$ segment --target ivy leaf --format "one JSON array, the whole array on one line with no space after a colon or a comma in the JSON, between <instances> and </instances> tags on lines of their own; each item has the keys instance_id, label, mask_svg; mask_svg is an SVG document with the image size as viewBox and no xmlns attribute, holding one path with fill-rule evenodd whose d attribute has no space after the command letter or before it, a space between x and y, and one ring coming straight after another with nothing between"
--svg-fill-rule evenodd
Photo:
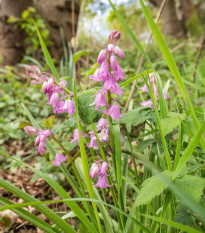
<instances>
[{"instance_id":1,"label":"ivy leaf","mask_svg":"<svg viewBox=\"0 0 205 233\"><path fill-rule=\"evenodd\" d=\"M167 178L171 178L173 174L172 172L166 170L166 171L151 177L144 181L142 185L143 186L136 200L136 207L140 205L149 203L153 198L161 194L168 186L168 184L166 184L161 180L159 176L162 175L166 177Z\"/></svg>"},{"instance_id":2,"label":"ivy leaf","mask_svg":"<svg viewBox=\"0 0 205 233\"><path fill-rule=\"evenodd\" d=\"M94 122L96 122L101 118L102 114L101 112L94 110L94 107L88 105L91 104L94 100L93 96L92 98L88 93L85 94L78 97L78 103L79 115L82 121L86 124L91 124L92 120Z\"/></svg>"},{"instance_id":3,"label":"ivy leaf","mask_svg":"<svg viewBox=\"0 0 205 233\"><path fill-rule=\"evenodd\" d=\"M167 118L161 119L161 121L162 131L164 132L164 136L166 136L168 134L175 128L179 125L181 121L183 121L186 116L186 114L185 113L181 114L176 113L172 113L171 112L172 116Z\"/></svg>"}]
</instances>

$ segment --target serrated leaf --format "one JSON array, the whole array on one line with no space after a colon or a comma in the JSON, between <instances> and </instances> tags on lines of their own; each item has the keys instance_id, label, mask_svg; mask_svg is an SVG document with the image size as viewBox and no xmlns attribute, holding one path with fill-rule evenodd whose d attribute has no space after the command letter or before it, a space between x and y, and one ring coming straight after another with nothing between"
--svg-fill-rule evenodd
<instances>
[{"instance_id":1,"label":"serrated leaf","mask_svg":"<svg viewBox=\"0 0 205 233\"><path fill-rule=\"evenodd\" d=\"M102 113L93 109L95 108L92 106L88 106L95 100L87 93L78 97L78 105L79 115L82 121L86 124L91 124L92 120L93 122L97 122L100 118L102 115Z\"/></svg>"},{"instance_id":2,"label":"serrated leaf","mask_svg":"<svg viewBox=\"0 0 205 233\"><path fill-rule=\"evenodd\" d=\"M179 125L181 121L183 121L186 116L186 114L185 113L181 114L177 114L177 113L172 116L167 118L161 119L161 124L163 132L164 132L164 136L166 136L168 134Z\"/></svg>"},{"instance_id":3,"label":"serrated leaf","mask_svg":"<svg viewBox=\"0 0 205 233\"><path fill-rule=\"evenodd\" d=\"M140 109L135 109L124 114L123 117L120 118L120 122L121 124L125 124L129 122L132 126L136 126L140 124L149 119L155 118L155 117L152 113L151 111L150 113L150 109L144 109L138 108Z\"/></svg>"},{"instance_id":4,"label":"serrated leaf","mask_svg":"<svg viewBox=\"0 0 205 233\"><path fill-rule=\"evenodd\" d=\"M153 198L161 194L168 186L168 184L166 184L161 180L159 176L162 175L166 177L167 178L171 178L173 174L173 173L169 171L165 171L149 178L143 182L142 187L138 196L136 200L136 206L149 203Z\"/></svg>"},{"instance_id":5,"label":"serrated leaf","mask_svg":"<svg viewBox=\"0 0 205 233\"><path fill-rule=\"evenodd\" d=\"M186 175L181 179L177 179L173 182L177 185L188 195L192 198L196 200L196 201L200 201L201 196L204 188L205 186L205 178L197 177L199 176L194 176Z\"/></svg>"}]
</instances>

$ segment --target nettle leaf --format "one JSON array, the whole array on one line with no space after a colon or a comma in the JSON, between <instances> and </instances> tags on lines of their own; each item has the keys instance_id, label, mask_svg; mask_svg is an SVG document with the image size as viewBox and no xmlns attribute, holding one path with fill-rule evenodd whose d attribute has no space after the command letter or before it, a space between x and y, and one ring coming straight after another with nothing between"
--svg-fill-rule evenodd
<instances>
[{"instance_id":1,"label":"nettle leaf","mask_svg":"<svg viewBox=\"0 0 205 233\"><path fill-rule=\"evenodd\" d=\"M162 129L164 133L164 137L165 136L168 134L180 124L180 122L184 120L186 116L186 114L185 113L181 114L175 113L171 113L172 116L171 116L167 118L161 119L161 123Z\"/></svg>"},{"instance_id":2,"label":"nettle leaf","mask_svg":"<svg viewBox=\"0 0 205 233\"><path fill-rule=\"evenodd\" d=\"M205 178L197 177L199 176L193 176L187 175L180 179L177 179L173 182L177 185L188 195L192 198L196 200L196 201L200 201L201 196L203 192L205 185Z\"/></svg>"},{"instance_id":3,"label":"nettle leaf","mask_svg":"<svg viewBox=\"0 0 205 233\"><path fill-rule=\"evenodd\" d=\"M129 111L123 115L124 116L120 118L120 123L123 124L128 123L132 125L132 126L136 126L144 122L149 119L155 120L154 119L156 118L154 114L151 113L153 112L149 110L151 109L138 108L140 109L135 109L131 111Z\"/></svg>"},{"instance_id":4,"label":"nettle leaf","mask_svg":"<svg viewBox=\"0 0 205 233\"><path fill-rule=\"evenodd\" d=\"M143 186L136 200L136 206L149 203L153 198L161 194L168 186L168 184L166 184L161 180L159 176L163 175L164 176L167 178L171 178L173 174L171 171L167 171L166 169L166 171L151 177L144 181L142 185Z\"/></svg>"},{"instance_id":5,"label":"nettle leaf","mask_svg":"<svg viewBox=\"0 0 205 233\"><path fill-rule=\"evenodd\" d=\"M78 97L78 103L79 115L82 121L86 124L91 124L92 120L94 122L96 122L101 118L102 114L101 112L95 110L94 107L96 106L90 106L88 105L94 102L94 98L92 97L87 93Z\"/></svg>"}]
</instances>

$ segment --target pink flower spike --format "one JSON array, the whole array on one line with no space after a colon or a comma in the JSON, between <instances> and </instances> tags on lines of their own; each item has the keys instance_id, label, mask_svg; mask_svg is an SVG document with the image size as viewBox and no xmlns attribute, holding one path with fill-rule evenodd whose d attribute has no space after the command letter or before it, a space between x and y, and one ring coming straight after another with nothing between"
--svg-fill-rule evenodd
<instances>
[{"instance_id":1,"label":"pink flower spike","mask_svg":"<svg viewBox=\"0 0 205 233\"><path fill-rule=\"evenodd\" d=\"M100 175L103 176L109 176L106 171L107 171L108 164L106 163L108 162L103 162L101 166Z\"/></svg>"},{"instance_id":2,"label":"pink flower spike","mask_svg":"<svg viewBox=\"0 0 205 233\"><path fill-rule=\"evenodd\" d=\"M119 122L119 117L122 117L123 115L124 114L120 114L120 110L118 105L113 105L107 110L106 108L104 111L105 113L110 115L111 117Z\"/></svg>"},{"instance_id":3,"label":"pink flower spike","mask_svg":"<svg viewBox=\"0 0 205 233\"><path fill-rule=\"evenodd\" d=\"M64 106L63 107L63 111L68 113L72 115L74 114L75 110L75 105L73 101L69 99L67 101L66 99Z\"/></svg>"},{"instance_id":4,"label":"pink flower spike","mask_svg":"<svg viewBox=\"0 0 205 233\"><path fill-rule=\"evenodd\" d=\"M54 167L55 166L57 167L60 166L61 162L63 162L67 160L68 156L65 156L59 153L57 153L55 157L54 163Z\"/></svg>"},{"instance_id":5,"label":"pink flower spike","mask_svg":"<svg viewBox=\"0 0 205 233\"><path fill-rule=\"evenodd\" d=\"M109 140L109 129L103 129L99 134L98 132L99 141L102 142L108 142Z\"/></svg>"},{"instance_id":6,"label":"pink flower spike","mask_svg":"<svg viewBox=\"0 0 205 233\"><path fill-rule=\"evenodd\" d=\"M58 105L59 101L59 97L58 93L53 93L48 104L54 106L52 107L56 107Z\"/></svg>"},{"instance_id":7,"label":"pink flower spike","mask_svg":"<svg viewBox=\"0 0 205 233\"><path fill-rule=\"evenodd\" d=\"M76 142L74 143L78 143L79 139L79 132L78 128L74 130L73 135L73 140L71 140L71 143ZM84 137L88 137L88 135L83 133L82 129L81 132L81 136Z\"/></svg>"},{"instance_id":8,"label":"pink flower spike","mask_svg":"<svg viewBox=\"0 0 205 233\"><path fill-rule=\"evenodd\" d=\"M97 130L101 130L109 128L109 124L107 120L103 118L101 118L98 122L97 126Z\"/></svg>"},{"instance_id":9,"label":"pink flower spike","mask_svg":"<svg viewBox=\"0 0 205 233\"><path fill-rule=\"evenodd\" d=\"M98 57L98 61L96 61L100 64L104 61L106 57L106 53L107 53L105 49L103 51L102 49Z\"/></svg>"},{"instance_id":10,"label":"pink flower spike","mask_svg":"<svg viewBox=\"0 0 205 233\"><path fill-rule=\"evenodd\" d=\"M92 104L89 105L91 106L95 104L96 105L95 110L99 110L99 106L104 106L108 105L107 100L106 102L106 97L100 92L99 91L96 95L95 100Z\"/></svg>"},{"instance_id":11,"label":"pink flower spike","mask_svg":"<svg viewBox=\"0 0 205 233\"><path fill-rule=\"evenodd\" d=\"M28 126L24 127L24 131L27 133L25 134L32 135L37 133L37 129L31 126Z\"/></svg>"},{"instance_id":12,"label":"pink flower spike","mask_svg":"<svg viewBox=\"0 0 205 233\"><path fill-rule=\"evenodd\" d=\"M99 175L100 171L100 168L98 164L94 163L93 163L90 169L89 175L92 179L93 178Z\"/></svg>"},{"instance_id":13,"label":"pink flower spike","mask_svg":"<svg viewBox=\"0 0 205 233\"><path fill-rule=\"evenodd\" d=\"M100 188L105 188L110 187L113 185L108 185L107 178L105 175L101 175L98 180L96 185L93 185Z\"/></svg>"},{"instance_id":14,"label":"pink flower spike","mask_svg":"<svg viewBox=\"0 0 205 233\"><path fill-rule=\"evenodd\" d=\"M116 47L112 44L109 44L108 47L108 51L112 53L113 53L113 52L115 48Z\"/></svg>"},{"instance_id":15,"label":"pink flower spike","mask_svg":"<svg viewBox=\"0 0 205 233\"><path fill-rule=\"evenodd\" d=\"M124 53L121 48L120 48L117 46L116 45L114 50L116 54L118 57L123 58L125 57Z\"/></svg>"},{"instance_id":16,"label":"pink flower spike","mask_svg":"<svg viewBox=\"0 0 205 233\"><path fill-rule=\"evenodd\" d=\"M153 104L151 98L150 100L142 102L139 103L144 107L152 107L150 108L154 109Z\"/></svg>"},{"instance_id":17,"label":"pink flower spike","mask_svg":"<svg viewBox=\"0 0 205 233\"><path fill-rule=\"evenodd\" d=\"M110 63L111 67L113 70L117 70L117 68L118 64L117 59L115 55L111 55L110 59Z\"/></svg>"},{"instance_id":18,"label":"pink flower spike","mask_svg":"<svg viewBox=\"0 0 205 233\"><path fill-rule=\"evenodd\" d=\"M98 148L98 144L97 139L94 135L92 138L91 136L91 139L89 143L87 144L88 148L93 148L95 150L99 149Z\"/></svg>"}]
</instances>

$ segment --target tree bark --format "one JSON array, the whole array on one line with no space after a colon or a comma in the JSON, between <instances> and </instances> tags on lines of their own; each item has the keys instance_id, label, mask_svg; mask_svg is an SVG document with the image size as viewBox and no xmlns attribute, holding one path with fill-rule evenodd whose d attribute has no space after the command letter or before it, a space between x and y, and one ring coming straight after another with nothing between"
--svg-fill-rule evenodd
<instances>
[{"instance_id":1,"label":"tree bark","mask_svg":"<svg viewBox=\"0 0 205 233\"><path fill-rule=\"evenodd\" d=\"M183 9L185 8L180 8L180 12L182 13L182 16L180 20L177 16L177 11L175 3L175 0L167 0L165 5L161 16L162 28L162 32L166 35L171 36L175 38L185 38L186 36L186 28L184 20L184 14ZM162 0L149 0L151 3L158 7L161 5ZM179 0L178 2L181 4L182 2ZM180 5L179 5L180 7L182 6Z\"/></svg>"},{"instance_id":2,"label":"tree bark","mask_svg":"<svg viewBox=\"0 0 205 233\"><path fill-rule=\"evenodd\" d=\"M21 29L19 28L15 30L13 27L13 24L7 23L7 19L11 16L18 17L20 17L22 13L27 7L32 5L32 0L3 0L1 1L0 10L0 55L3 59L2 63L4 64L2 65L13 65L19 62L21 59L23 55L24 51L24 42L25 35Z\"/></svg>"}]
</instances>

